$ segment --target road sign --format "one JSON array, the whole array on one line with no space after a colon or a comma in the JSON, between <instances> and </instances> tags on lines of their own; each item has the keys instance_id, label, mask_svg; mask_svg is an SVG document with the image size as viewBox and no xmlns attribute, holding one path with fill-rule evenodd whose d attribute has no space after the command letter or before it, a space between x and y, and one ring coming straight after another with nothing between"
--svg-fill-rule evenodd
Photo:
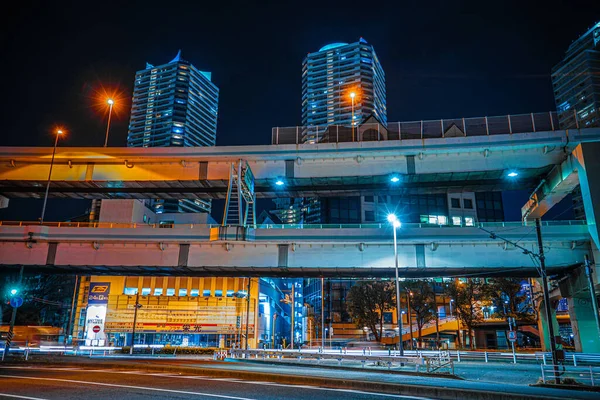
<instances>
[{"instance_id":1,"label":"road sign","mask_svg":"<svg viewBox=\"0 0 600 400\"><path fill-rule=\"evenodd\" d=\"M517 332L515 331L509 331L508 334L508 340L513 342L517 340Z\"/></svg>"},{"instance_id":2,"label":"road sign","mask_svg":"<svg viewBox=\"0 0 600 400\"><path fill-rule=\"evenodd\" d=\"M99 333L101 329L100 326L96 325L92 328L92 329L94 333Z\"/></svg>"},{"instance_id":3,"label":"road sign","mask_svg":"<svg viewBox=\"0 0 600 400\"><path fill-rule=\"evenodd\" d=\"M10 304L13 308L17 308L21 306L23 303L23 298L17 296L10 298Z\"/></svg>"}]
</instances>

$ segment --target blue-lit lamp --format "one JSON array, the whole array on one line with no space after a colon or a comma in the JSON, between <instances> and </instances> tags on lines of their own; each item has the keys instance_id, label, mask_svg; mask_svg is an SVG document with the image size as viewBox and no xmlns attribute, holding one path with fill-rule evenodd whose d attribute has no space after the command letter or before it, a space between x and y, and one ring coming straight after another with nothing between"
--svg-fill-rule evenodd
<instances>
[{"instance_id":1,"label":"blue-lit lamp","mask_svg":"<svg viewBox=\"0 0 600 400\"><path fill-rule=\"evenodd\" d=\"M18 292L18 290L14 288L10 290L10 294L13 296L17 294Z\"/></svg>"},{"instance_id":2,"label":"blue-lit lamp","mask_svg":"<svg viewBox=\"0 0 600 400\"><path fill-rule=\"evenodd\" d=\"M395 228L397 228L401 226L401 223L398 219L395 214L388 214L387 219Z\"/></svg>"},{"instance_id":3,"label":"blue-lit lamp","mask_svg":"<svg viewBox=\"0 0 600 400\"><path fill-rule=\"evenodd\" d=\"M281 179L278 179L275 181L275 185L278 186L282 186L286 183Z\"/></svg>"},{"instance_id":4,"label":"blue-lit lamp","mask_svg":"<svg viewBox=\"0 0 600 400\"><path fill-rule=\"evenodd\" d=\"M397 183L401 180L400 179L397 175L393 175L390 179L391 182L393 183Z\"/></svg>"},{"instance_id":5,"label":"blue-lit lamp","mask_svg":"<svg viewBox=\"0 0 600 400\"><path fill-rule=\"evenodd\" d=\"M519 175L518 172L514 171L510 171L507 175L508 177L513 178L517 177Z\"/></svg>"}]
</instances>

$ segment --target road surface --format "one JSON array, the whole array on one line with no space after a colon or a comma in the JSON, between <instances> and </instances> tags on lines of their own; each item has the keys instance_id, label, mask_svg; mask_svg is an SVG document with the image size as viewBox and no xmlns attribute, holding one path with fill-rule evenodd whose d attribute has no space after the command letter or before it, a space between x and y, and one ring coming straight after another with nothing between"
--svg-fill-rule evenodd
<instances>
[{"instance_id":1,"label":"road surface","mask_svg":"<svg viewBox=\"0 0 600 400\"><path fill-rule=\"evenodd\" d=\"M174 373L155 373L139 371L91 370L72 367L56 368L57 367L0 366L0 399L60 400L105 399L132 400L143 399L205 399L258 400L285 399L328 400L341 398L346 399L382 400L405 399L421 400L426 398L420 397L372 393L346 389L334 389L303 385L299 386L265 382L247 381L231 378L217 378Z\"/></svg>"}]
</instances>

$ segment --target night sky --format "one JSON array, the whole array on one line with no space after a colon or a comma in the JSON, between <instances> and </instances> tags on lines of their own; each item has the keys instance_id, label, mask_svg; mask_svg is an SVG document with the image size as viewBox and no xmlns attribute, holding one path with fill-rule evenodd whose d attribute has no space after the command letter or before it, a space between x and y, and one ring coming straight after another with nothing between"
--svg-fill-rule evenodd
<instances>
[{"instance_id":1,"label":"night sky","mask_svg":"<svg viewBox=\"0 0 600 400\"><path fill-rule=\"evenodd\" d=\"M301 118L301 63L304 56L331 42L351 42L363 37L374 46L386 74L388 121L398 121L543 112L555 109L549 71L561 59L569 44L600 18L600 1L550 1L486 2L476 1L365 2L286 2L125 2L13 2L5 9L0 40L2 47L2 130L0 146L51 146L53 138L50 131L57 124L65 126L69 133L60 146L101 146L104 140L105 114L94 107L96 94L119 92L123 102L111 128L110 146L125 146L134 74L149 62L156 65L170 61L180 48L184 57L199 69L212 72L213 81L220 89L217 145L268 144L272 127L299 125Z\"/></svg>"}]
</instances>

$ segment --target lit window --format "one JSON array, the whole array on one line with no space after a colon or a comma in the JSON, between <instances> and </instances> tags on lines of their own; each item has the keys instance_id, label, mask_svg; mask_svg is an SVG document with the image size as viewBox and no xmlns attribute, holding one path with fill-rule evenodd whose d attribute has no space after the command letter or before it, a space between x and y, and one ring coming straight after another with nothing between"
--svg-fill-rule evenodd
<instances>
[{"instance_id":1,"label":"lit window","mask_svg":"<svg viewBox=\"0 0 600 400\"><path fill-rule=\"evenodd\" d=\"M234 291L232 290L228 290L226 293L226 297L233 297Z\"/></svg>"},{"instance_id":2,"label":"lit window","mask_svg":"<svg viewBox=\"0 0 600 400\"><path fill-rule=\"evenodd\" d=\"M440 225L447 225L448 221L447 217L442 215L441 215L437 217L439 226Z\"/></svg>"},{"instance_id":3,"label":"lit window","mask_svg":"<svg viewBox=\"0 0 600 400\"><path fill-rule=\"evenodd\" d=\"M428 223L431 224L437 224L438 218L437 220L437 216L429 215L428 219Z\"/></svg>"},{"instance_id":4,"label":"lit window","mask_svg":"<svg viewBox=\"0 0 600 400\"><path fill-rule=\"evenodd\" d=\"M203 297L207 297L211 296L211 291L209 290L205 290L207 289L203 290Z\"/></svg>"},{"instance_id":5,"label":"lit window","mask_svg":"<svg viewBox=\"0 0 600 400\"><path fill-rule=\"evenodd\" d=\"M462 223L462 218L459 216L453 216L452 219L452 224L458 226L460 226Z\"/></svg>"},{"instance_id":6,"label":"lit window","mask_svg":"<svg viewBox=\"0 0 600 400\"><path fill-rule=\"evenodd\" d=\"M471 217L465 217L465 225L468 226L474 226L474 219Z\"/></svg>"},{"instance_id":7,"label":"lit window","mask_svg":"<svg viewBox=\"0 0 600 400\"><path fill-rule=\"evenodd\" d=\"M151 291L151 288L142 288L141 294L142 296L146 296L150 295Z\"/></svg>"},{"instance_id":8,"label":"lit window","mask_svg":"<svg viewBox=\"0 0 600 400\"><path fill-rule=\"evenodd\" d=\"M175 289L173 288L167 288L167 290L166 295L169 296L174 296L175 294Z\"/></svg>"},{"instance_id":9,"label":"lit window","mask_svg":"<svg viewBox=\"0 0 600 400\"><path fill-rule=\"evenodd\" d=\"M190 294L190 296L196 297L199 296L199 289L191 289Z\"/></svg>"},{"instance_id":10,"label":"lit window","mask_svg":"<svg viewBox=\"0 0 600 400\"><path fill-rule=\"evenodd\" d=\"M215 290L215 297L222 297L223 295L223 294L222 290Z\"/></svg>"},{"instance_id":11,"label":"lit window","mask_svg":"<svg viewBox=\"0 0 600 400\"><path fill-rule=\"evenodd\" d=\"M155 288L154 293L155 296L161 296L163 293L163 289L161 288Z\"/></svg>"},{"instance_id":12,"label":"lit window","mask_svg":"<svg viewBox=\"0 0 600 400\"><path fill-rule=\"evenodd\" d=\"M128 287L124 288L124 294L127 295L136 295L138 291L138 289L133 287Z\"/></svg>"},{"instance_id":13,"label":"lit window","mask_svg":"<svg viewBox=\"0 0 600 400\"><path fill-rule=\"evenodd\" d=\"M187 289L179 289L179 293L178 296L186 296L187 294Z\"/></svg>"}]
</instances>

